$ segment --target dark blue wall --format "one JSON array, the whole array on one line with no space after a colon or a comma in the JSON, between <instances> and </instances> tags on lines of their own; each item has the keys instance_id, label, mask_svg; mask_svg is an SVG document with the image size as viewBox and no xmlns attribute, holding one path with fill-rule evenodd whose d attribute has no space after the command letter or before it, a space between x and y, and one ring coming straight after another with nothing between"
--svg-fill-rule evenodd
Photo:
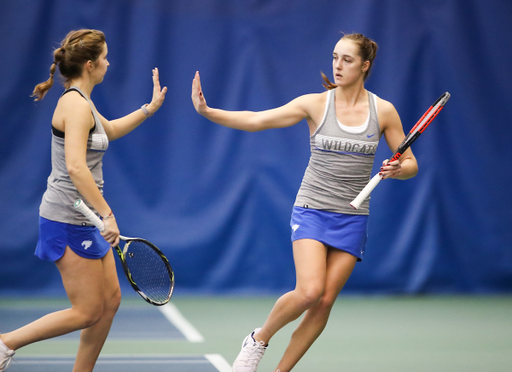
<instances>
[{"instance_id":1,"label":"dark blue wall","mask_svg":"<svg viewBox=\"0 0 512 372\"><path fill-rule=\"evenodd\" d=\"M201 72L204 92L210 107L257 110L279 106L300 95L322 91L320 70L331 76L331 52L342 32L362 32L379 43L379 52L367 88L396 106L407 132L439 94L448 91L453 95L446 107L413 148L421 169L417 178L406 181L385 180L375 191L371 203L370 234L364 262L358 264L346 288L351 293L500 293L512 291L512 209L509 141L512 135L511 73L512 3L506 0L354 0L200 0L18 0L0 2L0 295L62 293L59 275L53 264L39 261L32 255L37 238L38 207L50 170L50 120L62 86L56 85L44 100L35 104L29 96L34 86L48 77L52 52L70 29L97 28L106 32L111 66L103 83L95 88L92 98L100 112L109 120L127 114L151 99L151 68L157 66L169 91L162 109L132 134L112 143L105 159L105 196L115 212L123 234L142 236L154 241L169 256L176 271L178 293L237 293L280 292L294 287L294 277L289 230L290 211L309 157L308 130L305 121L291 128L255 133L246 133L217 126L196 114L190 100L191 81L197 69ZM378 164L391 154L383 140L376 158Z\"/></svg>"}]
</instances>

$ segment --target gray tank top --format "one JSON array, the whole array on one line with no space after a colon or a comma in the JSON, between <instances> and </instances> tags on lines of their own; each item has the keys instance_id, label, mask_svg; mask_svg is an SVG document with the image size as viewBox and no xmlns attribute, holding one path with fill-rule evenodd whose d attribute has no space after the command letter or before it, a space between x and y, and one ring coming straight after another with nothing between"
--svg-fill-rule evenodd
<instances>
[{"instance_id":1,"label":"gray tank top","mask_svg":"<svg viewBox=\"0 0 512 372\"><path fill-rule=\"evenodd\" d=\"M81 213L76 211L73 205L77 198L84 199L74 185L68 173L65 160L64 139L64 133L52 128L52 138L51 153L52 171L47 181L47 189L42 198L40 209L40 216L47 219L54 221L77 225L92 225ZM79 88L73 86L66 90L63 95L72 90L74 90L81 94L89 103L95 123L94 128L90 131L88 139L86 157L87 165L91 172L95 182L101 193L103 188L102 158L109 145L109 141L98 115L95 110L91 102L83 93ZM91 209L93 207L84 200Z\"/></svg>"},{"instance_id":2,"label":"gray tank top","mask_svg":"<svg viewBox=\"0 0 512 372\"><path fill-rule=\"evenodd\" d=\"M335 89L328 91L324 117L320 125L310 138L311 152L311 157L294 204L296 206L329 211L339 213L365 215L369 215L369 198L363 202L360 208L356 210L351 207L350 203L366 185L370 178L375 154L381 134L377 115L376 96L368 91L369 101L369 115L364 125L357 127L351 127L345 126L337 120L335 109Z\"/></svg>"}]
</instances>

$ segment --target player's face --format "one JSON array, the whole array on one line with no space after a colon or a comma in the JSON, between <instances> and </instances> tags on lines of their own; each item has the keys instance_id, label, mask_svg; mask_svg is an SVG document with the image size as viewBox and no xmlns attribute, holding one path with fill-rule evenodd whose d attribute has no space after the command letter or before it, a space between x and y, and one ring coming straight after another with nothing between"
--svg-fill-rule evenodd
<instances>
[{"instance_id":1,"label":"player's face","mask_svg":"<svg viewBox=\"0 0 512 372\"><path fill-rule=\"evenodd\" d=\"M97 82L98 83L102 82L105 75L107 71L107 67L109 66L109 63L107 59L108 49L106 42L104 45L102 54L99 57L95 64L95 65L94 69L92 73L94 77Z\"/></svg>"},{"instance_id":2,"label":"player's face","mask_svg":"<svg viewBox=\"0 0 512 372\"><path fill-rule=\"evenodd\" d=\"M341 39L336 45L333 52L333 69L334 83L339 86L345 86L350 85L356 82L360 79L364 79L364 74L363 69L366 67L367 61L364 65L359 53L359 47L355 42L345 39Z\"/></svg>"}]
</instances>

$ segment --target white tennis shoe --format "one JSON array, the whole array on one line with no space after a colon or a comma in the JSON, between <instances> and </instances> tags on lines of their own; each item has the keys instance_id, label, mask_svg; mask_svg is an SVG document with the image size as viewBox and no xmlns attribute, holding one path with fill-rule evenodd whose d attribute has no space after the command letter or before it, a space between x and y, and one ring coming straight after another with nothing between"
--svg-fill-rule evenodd
<instances>
[{"instance_id":1,"label":"white tennis shoe","mask_svg":"<svg viewBox=\"0 0 512 372\"><path fill-rule=\"evenodd\" d=\"M2 372L6 370L10 365L13 357L15 353L15 351L10 349L0 340L0 372Z\"/></svg>"},{"instance_id":2,"label":"white tennis shoe","mask_svg":"<svg viewBox=\"0 0 512 372\"><path fill-rule=\"evenodd\" d=\"M235 360L233 364L232 372L256 372L259 363L267 348L267 347L263 341L257 341L253 338L254 334L258 332L262 328L257 328L249 335L243 340L241 351Z\"/></svg>"}]
</instances>

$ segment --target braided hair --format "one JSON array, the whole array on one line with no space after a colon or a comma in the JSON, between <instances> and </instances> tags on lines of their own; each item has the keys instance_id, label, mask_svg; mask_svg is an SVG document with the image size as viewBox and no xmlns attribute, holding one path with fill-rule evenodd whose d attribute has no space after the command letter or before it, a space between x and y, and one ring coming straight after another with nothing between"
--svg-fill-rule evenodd
<instances>
[{"instance_id":1,"label":"braided hair","mask_svg":"<svg viewBox=\"0 0 512 372\"><path fill-rule=\"evenodd\" d=\"M103 51L105 40L105 36L102 31L87 29L76 30L69 32L59 47L53 53L54 60L50 68L50 76L48 80L37 85L34 89L32 95L36 101L42 100L49 89L53 86L54 80L54 75L58 65L59 71L64 81L64 86L68 89L70 81L81 76L84 64L89 61L96 62Z\"/></svg>"}]
</instances>

